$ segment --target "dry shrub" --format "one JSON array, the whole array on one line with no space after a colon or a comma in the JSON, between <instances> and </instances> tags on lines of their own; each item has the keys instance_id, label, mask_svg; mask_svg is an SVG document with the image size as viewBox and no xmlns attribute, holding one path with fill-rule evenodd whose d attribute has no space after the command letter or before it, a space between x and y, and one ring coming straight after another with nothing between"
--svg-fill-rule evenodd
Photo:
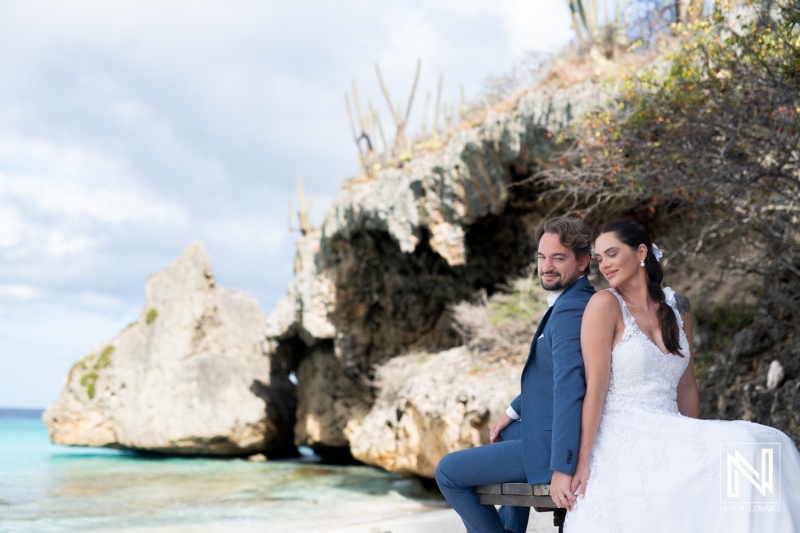
<instances>
[{"instance_id":1,"label":"dry shrub","mask_svg":"<svg viewBox=\"0 0 800 533\"><path fill-rule=\"evenodd\" d=\"M476 302L472 303L464 301L454 305L450 309L453 319L453 327L470 351L492 360L507 360L514 363L524 362L531 339L547 306L546 299L547 293L540 286L537 278L529 276L519 278L499 287L497 293L488 298L485 291L480 292Z\"/></svg>"}]
</instances>

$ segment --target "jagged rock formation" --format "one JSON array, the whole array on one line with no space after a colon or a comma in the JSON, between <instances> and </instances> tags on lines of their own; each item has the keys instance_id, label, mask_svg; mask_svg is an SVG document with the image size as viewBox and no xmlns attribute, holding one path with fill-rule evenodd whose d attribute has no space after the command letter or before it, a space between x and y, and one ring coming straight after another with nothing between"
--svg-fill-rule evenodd
<instances>
[{"instance_id":1,"label":"jagged rock formation","mask_svg":"<svg viewBox=\"0 0 800 533\"><path fill-rule=\"evenodd\" d=\"M298 413L295 442L321 449L352 444L349 435L374 399L362 384L374 378L377 367L402 353L443 351L462 343L452 326L448 305L473 298L479 289L493 293L497 284L523 271L531 263L535 249L533 233L546 208L531 185L514 187L547 162L552 152L552 132L558 132L584 113L604 105L607 97L589 82L566 90L545 89L523 96L509 113L490 112L481 125L454 134L442 151L420 156L402 166L381 171L374 178L353 180L339 193L328 212L321 230L304 235L298 244L295 275L286 298L277 305L269 320L269 336L279 342L278 352L288 368L298 368ZM313 405L330 406L334 431L323 431L319 425L320 415ZM326 354L331 348L340 370L333 369L334 360L320 354L320 345ZM337 375L336 380L321 379L320 375ZM306 386L303 381L312 381L320 386ZM332 382L351 384L329 386Z\"/></svg>"},{"instance_id":2,"label":"jagged rock formation","mask_svg":"<svg viewBox=\"0 0 800 533\"><path fill-rule=\"evenodd\" d=\"M547 306L546 293L535 278L522 277L489 299L474 303L462 302L450 307L454 325L465 345L435 354L418 353L397 357L377 369L378 396L368 415L357 426L350 439L353 456L366 463L400 473L433 477L437 463L446 453L487 443L491 425L502 413L519 390L520 375L527 356L530 340Z\"/></svg>"},{"instance_id":3,"label":"jagged rock formation","mask_svg":"<svg viewBox=\"0 0 800 533\"><path fill-rule=\"evenodd\" d=\"M334 350L349 374L371 374L375 366L398 354L416 350L446 349L456 344L444 312L447 304L469 298L481 287L489 290L509 276L518 274L531 260L534 248L532 232L545 210L532 187L513 187L534 173L553 154L552 133L560 131L585 112L604 106L607 96L589 82L566 90L545 89L523 96L508 113L490 112L481 125L455 134L442 151L414 159L402 167L381 171L375 179L352 184L336 197L322 226L320 263L331 272L335 305L331 320L337 331Z\"/></svg>"},{"instance_id":4,"label":"jagged rock formation","mask_svg":"<svg viewBox=\"0 0 800 533\"><path fill-rule=\"evenodd\" d=\"M146 288L146 301L139 318L105 346L98 348L74 366L58 399L43 415L54 443L70 445L100 446L191 455L246 455L283 447L290 434L294 416L293 388L286 372L282 372L270 362L275 347L264 335L265 317L255 300L248 295L216 286L207 253L200 243L189 246L175 262L149 279Z\"/></svg>"},{"instance_id":5,"label":"jagged rock formation","mask_svg":"<svg viewBox=\"0 0 800 533\"><path fill-rule=\"evenodd\" d=\"M331 319L335 309L335 291L332 271L323 264L324 259L320 253L320 243L321 231L313 230L302 236L297 243L294 270L294 279L290 283L286 297L279 301L271 314L267 323L267 336L281 342L296 338L300 340L307 346L312 346L321 340L331 340L335 338L336 331Z\"/></svg>"},{"instance_id":6,"label":"jagged rock formation","mask_svg":"<svg viewBox=\"0 0 800 533\"><path fill-rule=\"evenodd\" d=\"M489 365L481 355L472 353L465 347L458 347L436 354L412 354L395 358L379 368L380 394L369 413L353 432L350 442L353 456L360 461L402 474L410 474L433 478L436 467L441 457L450 452L487 443L491 425L503 412L519 387L519 378L522 368L521 364L508 365L496 362Z\"/></svg>"},{"instance_id":7,"label":"jagged rock formation","mask_svg":"<svg viewBox=\"0 0 800 533\"><path fill-rule=\"evenodd\" d=\"M216 287L203 248L193 244L171 267L151 278L142 315L114 341L94 351L73 368L59 400L44 415L55 443L106 446L188 454L248 455L293 444L306 445L329 457L351 452L359 460L397 472L431 477L439 458L449 451L485 443L489 426L516 393L528 342L544 309L541 294L515 294L522 285L497 293L497 285L524 272L535 256L534 229L553 205L545 187L526 181L535 172L554 164L553 138L590 110L605 107L615 89L586 82L566 89L544 88L523 95L506 110L490 110L483 121L454 134L441 151L420 155L400 166L351 180L335 198L320 229L307 231L298 241L294 280L266 322L252 298ZM800 442L800 359L795 302L775 304L779 298L764 298L756 322L740 332L700 381L704 418L745 418L780 427ZM672 286L692 296L701 293L714 265L682 264L682 280L667 276ZM681 241L681 228L660 226L651 219L655 237ZM771 361L779 361L785 373L766 384ZM288 382L289 371L296 371L297 389ZM695 338L709 337L709 332L698 326ZM500 315L523 319L503 325Z\"/></svg>"},{"instance_id":8,"label":"jagged rock formation","mask_svg":"<svg viewBox=\"0 0 800 533\"><path fill-rule=\"evenodd\" d=\"M343 372L330 343L325 343L316 346L300 363L297 372L298 385L297 394L298 398L297 421L295 428L295 444L311 446L318 454L328 457L342 455L347 448L353 431L370 409L371 394L368 386L347 376Z\"/></svg>"}]
</instances>

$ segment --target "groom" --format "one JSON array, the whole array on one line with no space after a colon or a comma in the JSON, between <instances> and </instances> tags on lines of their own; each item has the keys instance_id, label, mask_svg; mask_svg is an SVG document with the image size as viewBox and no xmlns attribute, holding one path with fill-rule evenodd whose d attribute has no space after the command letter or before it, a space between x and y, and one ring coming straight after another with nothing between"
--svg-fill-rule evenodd
<instances>
[{"instance_id":1,"label":"groom","mask_svg":"<svg viewBox=\"0 0 800 533\"><path fill-rule=\"evenodd\" d=\"M472 488L477 485L515 482L550 483L552 497L557 506L570 509L576 498L569 489L577 460L582 405L585 391L584 369L580 343L580 329L583 312L594 290L588 279L591 249L589 228L577 219L561 217L545 221L537 230L538 255L538 272L543 288L551 292L547 299L549 306L536 331L521 378L521 392L493 427L490 434L491 444L451 453L441 460L436 471L436 480L446 498L462 519L469 533L503 532L525 533L530 509L526 507L501 507L499 514L493 506L481 505Z\"/></svg>"}]
</instances>

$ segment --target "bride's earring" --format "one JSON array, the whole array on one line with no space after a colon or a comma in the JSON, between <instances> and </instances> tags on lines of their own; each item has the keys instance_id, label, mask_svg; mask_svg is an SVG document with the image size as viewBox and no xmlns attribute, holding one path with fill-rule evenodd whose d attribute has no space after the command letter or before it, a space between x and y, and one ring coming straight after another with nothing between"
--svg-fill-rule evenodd
<instances>
[{"instance_id":1,"label":"bride's earring","mask_svg":"<svg viewBox=\"0 0 800 533\"><path fill-rule=\"evenodd\" d=\"M643 258L640 262L640 266L643 267L645 266L645 261Z\"/></svg>"}]
</instances>

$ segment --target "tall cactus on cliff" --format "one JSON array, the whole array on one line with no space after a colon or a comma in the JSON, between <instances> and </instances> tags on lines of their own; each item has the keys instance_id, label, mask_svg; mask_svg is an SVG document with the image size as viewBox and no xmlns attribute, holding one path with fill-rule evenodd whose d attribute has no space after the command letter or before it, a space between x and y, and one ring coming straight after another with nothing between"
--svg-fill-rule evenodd
<instances>
[{"instance_id":1,"label":"tall cactus on cliff","mask_svg":"<svg viewBox=\"0 0 800 533\"><path fill-rule=\"evenodd\" d=\"M630 0L616 0L613 21L609 13L609 0L567 0L572 15L573 25L579 45L582 49L590 50L600 48L608 55L615 55L618 49L627 46L627 31ZM604 24L601 24L599 10L601 1L604 14Z\"/></svg>"},{"instance_id":2,"label":"tall cactus on cliff","mask_svg":"<svg viewBox=\"0 0 800 533\"><path fill-rule=\"evenodd\" d=\"M387 104L392 113L397 128L395 136L393 151L398 152L404 149L406 144L405 132L419 79L421 68L421 59L418 58L416 72L405 114L403 116L401 104L399 102L396 107L392 101L391 96L385 84L378 65L376 62L375 67L379 83Z\"/></svg>"},{"instance_id":3,"label":"tall cactus on cliff","mask_svg":"<svg viewBox=\"0 0 800 533\"><path fill-rule=\"evenodd\" d=\"M583 45L596 42L600 40L597 5L597 0L568 0L573 22L574 30L578 39L579 44Z\"/></svg>"}]
</instances>

